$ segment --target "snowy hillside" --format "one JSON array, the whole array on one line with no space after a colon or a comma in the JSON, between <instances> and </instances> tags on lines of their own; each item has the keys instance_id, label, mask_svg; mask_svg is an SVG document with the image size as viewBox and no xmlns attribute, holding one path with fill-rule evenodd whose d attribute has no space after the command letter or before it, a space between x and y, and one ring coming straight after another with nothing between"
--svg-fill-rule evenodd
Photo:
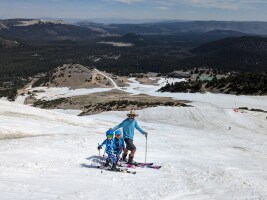
<instances>
[{"instance_id":1,"label":"snowy hillside","mask_svg":"<svg viewBox=\"0 0 267 200\"><path fill-rule=\"evenodd\" d=\"M61 20L43 20L36 19L32 20L20 21L18 22L20 23L14 26L30 26L38 24L49 24L47 23L56 24L61 24L65 23Z\"/></svg>"},{"instance_id":2,"label":"snowy hillside","mask_svg":"<svg viewBox=\"0 0 267 200\"><path fill-rule=\"evenodd\" d=\"M151 108L140 111L139 124L145 130L149 132L148 141L148 161L163 166L160 170L141 168L136 168L136 175L104 171L101 175L101 171L93 166L98 165L98 157L97 144L105 140L104 133L109 127L113 127L125 118L125 112L108 112L96 115L84 117L78 117L73 114L64 114L59 111L49 111L0 100L0 155L0 189L1 199L98 199L239 199L264 199L267 195L267 146L267 126L265 113L251 112L234 112L232 108L226 108L234 96L225 96L215 98L200 97L197 101L198 94L194 97L197 102L192 103L195 107L165 107ZM136 161L144 161L145 138L136 131L135 140L137 147ZM266 101L257 99L257 97L236 98L236 104L240 100L253 106L267 108ZM217 98L221 101L214 107ZM132 91L138 90L132 87ZM11 138L21 138L9 140Z\"/></svg>"}]
</instances>

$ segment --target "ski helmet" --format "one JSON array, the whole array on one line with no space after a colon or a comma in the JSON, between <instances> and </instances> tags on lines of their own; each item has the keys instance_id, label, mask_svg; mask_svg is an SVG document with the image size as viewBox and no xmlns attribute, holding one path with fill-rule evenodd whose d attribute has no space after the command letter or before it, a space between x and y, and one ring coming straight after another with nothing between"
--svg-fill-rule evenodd
<instances>
[{"instance_id":1,"label":"ski helmet","mask_svg":"<svg viewBox=\"0 0 267 200\"><path fill-rule=\"evenodd\" d=\"M122 133L119 129L115 131L115 135L122 135Z\"/></svg>"},{"instance_id":2,"label":"ski helmet","mask_svg":"<svg viewBox=\"0 0 267 200\"><path fill-rule=\"evenodd\" d=\"M113 136L114 133L113 130L109 130L106 132L106 136L111 135Z\"/></svg>"}]
</instances>

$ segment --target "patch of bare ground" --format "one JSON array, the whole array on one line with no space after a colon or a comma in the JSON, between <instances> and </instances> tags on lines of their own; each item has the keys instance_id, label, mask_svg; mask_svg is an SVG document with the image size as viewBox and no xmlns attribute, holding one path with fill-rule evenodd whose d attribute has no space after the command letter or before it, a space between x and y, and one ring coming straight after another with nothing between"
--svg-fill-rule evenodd
<instances>
[{"instance_id":1,"label":"patch of bare ground","mask_svg":"<svg viewBox=\"0 0 267 200\"><path fill-rule=\"evenodd\" d=\"M151 79L147 77L142 77L144 78L136 78L136 80L142 84L147 85L158 85L158 81L161 80L159 78Z\"/></svg>"},{"instance_id":2,"label":"patch of bare ground","mask_svg":"<svg viewBox=\"0 0 267 200\"><path fill-rule=\"evenodd\" d=\"M129 86L128 82L131 82L127 79L129 78L125 76L119 76L105 72L102 71L103 74L109 77L116 83L118 87L124 87Z\"/></svg>"},{"instance_id":3,"label":"patch of bare ground","mask_svg":"<svg viewBox=\"0 0 267 200\"><path fill-rule=\"evenodd\" d=\"M30 88L28 87L34 83L34 80L32 80L23 87L17 90L17 94L16 98L21 95L23 95L29 92L28 91L27 89Z\"/></svg>"},{"instance_id":4,"label":"patch of bare ground","mask_svg":"<svg viewBox=\"0 0 267 200\"><path fill-rule=\"evenodd\" d=\"M106 111L124 111L128 110L133 109L137 110L142 109L149 107L164 106L189 106L185 103L189 103L189 101L178 100L174 100L168 97L154 97L147 95L143 94L137 95L131 95L128 93L118 90L112 90L107 92L94 93L89 95L72 97L68 98L60 99L49 101L39 101L34 104L34 106L50 109L75 109L82 110L82 113L79 115L88 115L100 113Z\"/></svg>"},{"instance_id":5,"label":"patch of bare ground","mask_svg":"<svg viewBox=\"0 0 267 200\"><path fill-rule=\"evenodd\" d=\"M47 136L45 135L33 135L22 133L13 133L11 134L0 134L0 140L9 140L18 139L27 138L36 137Z\"/></svg>"},{"instance_id":6,"label":"patch of bare ground","mask_svg":"<svg viewBox=\"0 0 267 200\"><path fill-rule=\"evenodd\" d=\"M102 75L92 68L86 67L82 65L78 64L65 64L62 66L58 67L49 73L44 80L46 80L37 86L56 87L68 87L72 89L83 88L108 88L113 87L113 86L109 79Z\"/></svg>"}]
</instances>

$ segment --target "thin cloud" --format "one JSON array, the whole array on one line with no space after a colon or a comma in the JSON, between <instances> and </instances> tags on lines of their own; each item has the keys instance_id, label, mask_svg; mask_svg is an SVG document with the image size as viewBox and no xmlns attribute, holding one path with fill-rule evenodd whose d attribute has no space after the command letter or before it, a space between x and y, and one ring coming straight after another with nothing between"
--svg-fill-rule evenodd
<instances>
[{"instance_id":1,"label":"thin cloud","mask_svg":"<svg viewBox=\"0 0 267 200\"><path fill-rule=\"evenodd\" d=\"M172 6L184 4L185 5L197 7L210 8L230 9L249 8L256 8L260 6L267 6L267 2L264 0L216 0L218 1L212 0L163 0L157 0L156 3L157 3L164 6Z\"/></svg>"},{"instance_id":2,"label":"thin cloud","mask_svg":"<svg viewBox=\"0 0 267 200\"><path fill-rule=\"evenodd\" d=\"M240 9L245 8L250 9L261 8L262 6L266 6L267 8L267 1L265 0L112 0L113 2L117 2L126 4L143 3L152 4L150 5L160 9L168 9L172 6L186 5L189 6L196 7L209 8L230 9Z\"/></svg>"},{"instance_id":3,"label":"thin cloud","mask_svg":"<svg viewBox=\"0 0 267 200\"><path fill-rule=\"evenodd\" d=\"M162 6L157 6L159 7L154 7L161 10L168 10L169 8L170 7Z\"/></svg>"},{"instance_id":4,"label":"thin cloud","mask_svg":"<svg viewBox=\"0 0 267 200\"><path fill-rule=\"evenodd\" d=\"M142 2L145 0L113 0L116 2L129 4Z\"/></svg>"}]
</instances>

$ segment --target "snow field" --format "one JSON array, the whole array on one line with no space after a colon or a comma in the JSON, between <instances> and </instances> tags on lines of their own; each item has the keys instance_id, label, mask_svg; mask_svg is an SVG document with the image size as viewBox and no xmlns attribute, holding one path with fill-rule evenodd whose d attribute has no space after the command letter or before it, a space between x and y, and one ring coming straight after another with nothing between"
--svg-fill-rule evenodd
<instances>
[{"instance_id":1,"label":"snow field","mask_svg":"<svg viewBox=\"0 0 267 200\"><path fill-rule=\"evenodd\" d=\"M264 200L267 195L267 132L266 113L252 112L248 111L240 112L234 112L232 108L244 106L251 108L259 108L267 110L267 97L210 94L156 93L158 86L151 86L143 85L133 80L129 87L123 89L133 94L143 93L155 96L169 96L177 99L192 100L193 107L157 107L137 111L140 116L137 118L140 126L149 133L148 138L148 153L147 160L163 167L159 170L140 168L136 168L137 175L103 171L95 168L99 161L96 145L105 139L105 131L121 122L126 116L126 112L106 112L96 115L80 117L75 116L78 111L64 111L60 110L49 111L0 100L0 145L0 189L1 199L16 199L20 200L43 199L96 199L100 200L123 199L130 200L141 199L164 199L168 200L173 199L199 200L216 199L216 200L235 199ZM135 160L143 162L145 157L145 137L136 131L135 136L135 142L137 149ZM72 95L79 95L81 91L66 91L62 93L59 88L56 93L52 87L50 94L45 92L41 98L55 98ZM11 138L22 138L9 140Z\"/></svg>"},{"instance_id":2,"label":"snow field","mask_svg":"<svg viewBox=\"0 0 267 200\"><path fill-rule=\"evenodd\" d=\"M197 107L176 108L166 107L150 108L138 112L140 116L138 120L141 127L149 132L148 143L148 161L164 167L159 170L136 168L137 174L135 175L105 171L101 174L99 169L93 167L98 164L96 145L105 139L104 132L124 119L126 112L108 112L92 116L81 117L44 110L7 102L1 102L1 129L10 130L9 134L15 134L17 130L35 137L30 137L12 140L1 140L0 150L1 154L0 171L0 188L1 196L5 199L156 199L265 199L267 189L267 162L266 135L267 125L263 123L264 114L251 112L243 113L236 113L229 109L218 109L209 105ZM136 131L135 140L137 148L136 161L144 161L145 137ZM230 124L232 129L228 130Z\"/></svg>"}]
</instances>

